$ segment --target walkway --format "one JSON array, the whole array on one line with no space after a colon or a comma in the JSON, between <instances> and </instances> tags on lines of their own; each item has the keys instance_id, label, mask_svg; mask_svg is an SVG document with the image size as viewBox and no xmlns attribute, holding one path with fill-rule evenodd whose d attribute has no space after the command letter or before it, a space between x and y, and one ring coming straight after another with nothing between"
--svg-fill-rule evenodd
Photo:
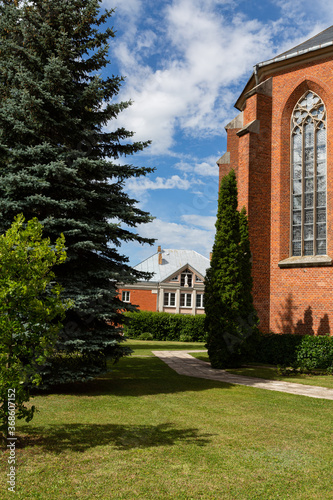
<instances>
[{"instance_id":1,"label":"walkway","mask_svg":"<svg viewBox=\"0 0 333 500\"><path fill-rule=\"evenodd\" d=\"M231 374L224 370L211 368L209 363L195 358L188 353L193 352L207 352L201 350L193 351L153 351L153 354L158 357L179 374L193 377L202 378L220 381L225 383L243 385L263 389L317 398L333 400L333 389L326 388L287 382L270 380Z\"/></svg>"}]
</instances>

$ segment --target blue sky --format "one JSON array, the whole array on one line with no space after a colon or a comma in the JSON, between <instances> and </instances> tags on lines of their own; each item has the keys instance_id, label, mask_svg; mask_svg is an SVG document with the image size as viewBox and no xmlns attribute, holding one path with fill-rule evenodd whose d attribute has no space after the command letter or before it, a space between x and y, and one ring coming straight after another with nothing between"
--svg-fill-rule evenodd
<instances>
[{"instance_id":1,"label":"blue sky","mask_svg":"<svg viewBox=\"0 0 333 500\"><path fill-rule=\"evenodd\" d=\"M155 167L157 171L145 177L128 181L126 191L139 202L139 206L153 215L155 220L138 228L140 235L157 239L154 247L125 243L120 250L129 257L132 266L155 253L158 244L165 248L192 249L208 257L214 241L218 186L218 169L216 162L226 150L226 134L223 127L238 114L234 104L251 74L255 64L291 48L333 24L333 4L324 0L311 1L281 0L104 0L102 6L117 9L110 21L117 33L110 45L110 74L125 75L126 79L118 96L119 100L133 100L132 106L120 115L116 124L135 132L135 140L152 140L152 145L143 152L125 160L135 165ZM116 123L109 123L108 128L113 129Z\"/></svg>"}]
</instances>

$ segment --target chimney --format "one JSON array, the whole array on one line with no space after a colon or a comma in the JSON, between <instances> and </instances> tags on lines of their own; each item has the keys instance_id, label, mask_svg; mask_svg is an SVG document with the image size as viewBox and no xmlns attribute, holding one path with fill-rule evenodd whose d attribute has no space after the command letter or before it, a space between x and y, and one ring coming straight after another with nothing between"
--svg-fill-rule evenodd
<instances>
[{"instance_id":1,"label":"chimney","mask_svg":"<svg viewBox=\"0 0 333 500\"><path fill-rule=\"evenodd\" d=\"M209 260L210 259L211 261L212 257L212 252L210 252Z\"/></svg>"},{"instance_id":2,"label":"chimney","mask_svg":"<svg viewBox=\"0 0 333 500\"><path fill-rule=\"evenodd\" d=\"M158 246L158 264L161 265L162 263L162 251L161 246Z\"/></svg>"}]
</instances>

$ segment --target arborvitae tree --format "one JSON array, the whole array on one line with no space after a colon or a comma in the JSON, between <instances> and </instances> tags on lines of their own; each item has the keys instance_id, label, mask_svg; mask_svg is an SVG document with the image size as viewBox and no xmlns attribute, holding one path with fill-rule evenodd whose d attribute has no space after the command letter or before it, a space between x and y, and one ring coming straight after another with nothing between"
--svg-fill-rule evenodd
<instances>
[{"instance_id":1,"label":"arborvitae tree","mask_svg":"<svg viewBox=\"0 0 333 500\"><path fill-rule=\"evenodd\" d=\"M128 178L146 175L151 169L118 164L118 158L143 150L150 142L131 142L132 133L115 125L113 132L107 132L104 127L110 120L116 120L118 114L129 106L130 102L114 102L123 79L117 76L107 77L101 72L108 64L108 42L114 35L113 30L103 26L112 14L110 10L100 15L100 0L3 0L0 7L0 233L7 229L16 214L22 213L27 220L37 216L44 228L44 235L52 240L62 232L67 240L67 262L56 269L57 280L64 289L63 296L75 300L75 306L67 316L58 349L63 352L77 353L86 365L74 370L69 365L66 376L60 369L53 382L78 379L83 380L104 370L106 353L117 360L127 349L118 343L122 340L119 327L122 321L121 311L129 308L117 298L117 282L128 282L146 275L135 271L128 265L128 259L119 253L120 243L130 241L153 243L130 230L139 224L149 222L152 216L136 207L136 201L124 193L124 183Z\"/></svg>"},{"instance_id":2,"label":"arborvitae tree","mask_svg":"<svg viewBox=\"0 0 333 500\"><path fill-rule=\"evenodd\" d=\"M237 186L235 173L232 169L229 174L222 179L219 195L215 239L210 267L207 272L205 283L205 305L206 319L205 326L208 333L207 348L212 367L217 368L223 368L240 363L245 341L253 333L258 322L256 313L253 306L252 292L251 259L247 218L245 208L238 212L237 207Z\"/></svg>"}]
</instances>

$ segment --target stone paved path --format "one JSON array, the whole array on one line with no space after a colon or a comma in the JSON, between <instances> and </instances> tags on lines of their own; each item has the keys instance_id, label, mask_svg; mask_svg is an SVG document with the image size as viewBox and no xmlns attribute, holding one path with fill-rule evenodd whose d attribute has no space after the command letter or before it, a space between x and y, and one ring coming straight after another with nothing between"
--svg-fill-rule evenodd
<instances>
[{"instance_id":1,"label":"stone paved path","mask_svg":"<svg viewBox=\"0 0 333 500\"><path fill-rule=\"evenodd\" d=\"M256 388L289 393L291 394L333 400L333 389L280 381L276 381L252 377L230 374L224 370L211 368L210 363L194 358L189 352L207 352L201 350L193 351L153 351L153 354L162 360L179 374L193 377L210 379L232 384L244 385Z\"/></svg>"}]
</instances>

